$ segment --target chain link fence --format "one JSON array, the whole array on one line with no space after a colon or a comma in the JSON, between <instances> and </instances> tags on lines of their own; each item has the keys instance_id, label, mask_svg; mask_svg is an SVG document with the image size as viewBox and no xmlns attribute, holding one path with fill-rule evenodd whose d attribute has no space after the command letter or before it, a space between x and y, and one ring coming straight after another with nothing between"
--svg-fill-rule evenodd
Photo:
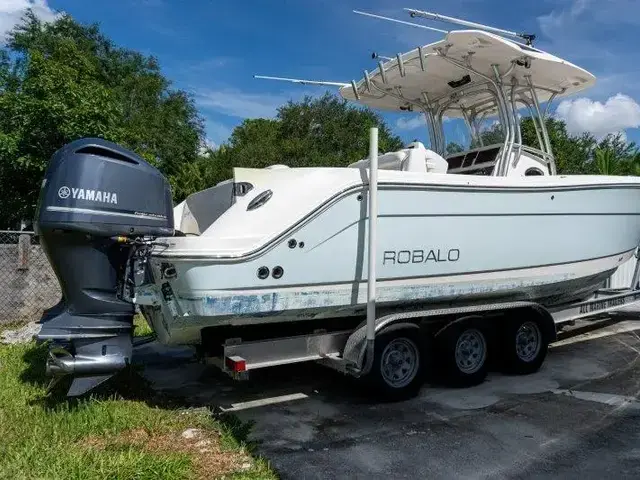
<instances>
[{"instance_id":1,"label":"chain link fence","mask_svg":"<svg viewBox=\"0 0 640 480\"><path fill-rule=\"evenodd\" d=\"M44 252L40 246L34 232L0 230L0 324L13 323L24 323L39 319L43 311L58 303L61 297L61 290L57 279Z\"/></svg>"}]
</instances>

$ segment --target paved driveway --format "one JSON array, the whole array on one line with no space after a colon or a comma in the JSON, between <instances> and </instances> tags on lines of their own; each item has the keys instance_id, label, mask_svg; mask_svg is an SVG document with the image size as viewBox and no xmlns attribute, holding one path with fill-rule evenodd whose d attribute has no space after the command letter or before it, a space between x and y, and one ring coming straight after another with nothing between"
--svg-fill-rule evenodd
<instances>
[{"instance_id":1,"label":"paved driveway","mask_svg":"<svg viewBox=\"0 0 640 480\"><path fill-rule=\"evenodd\" d=\"M190 404L212 406L235 412L241 419L255 422L251 438L259 442L259 452L269 459L284 479L351 479L552 478L563 479L640 478L640 349L640 323L623 322L603 330L565 340L554 345L541 372L525 377L493 375L481 386L464 389L447 389L425 386L419 397L402 403L380 404L363 397L351 380L315 364L291 366L262 371L249 382L239 384L231 382L211 368L194 363L188 350L170 350L151 344L137 348L138 360L147 363L146 375L159 390L185 397Z\"/></svg>"}]
</instances>

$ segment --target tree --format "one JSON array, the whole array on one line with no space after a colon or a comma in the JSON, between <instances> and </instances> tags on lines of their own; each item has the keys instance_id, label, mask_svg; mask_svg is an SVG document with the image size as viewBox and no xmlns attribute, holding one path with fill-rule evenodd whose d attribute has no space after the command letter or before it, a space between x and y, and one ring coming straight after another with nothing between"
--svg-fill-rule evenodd
<instances>
[{"instance_id":1,"label":"tree","mask_svg":"<svg viewBox=\"0 0 640 480\"><path fill-rule=\"evenodd\" d=\"M479 139L473 136L471 143L471 148L479 148L484 145L485 146L499 144L503 143L505 139L505 135L501 123L494 123L487 128L479 132Z\"/></svg>"},{"instance_id":2,"label":"tree","mask_svg":"<svg viewBox=\"0 0 640 480\"><path fill-rule=\"evenodd\" d=\"M446 146L445 151L447 155L450 155L462 152L465 150L461 145L455 142L449 142ZM475 148L473 145L471 148Z\"/></svg>"},{"instance_id":3,"label":"tree","mask_svg":"<svg viewBox=\"0 0 640 480\"><path fill-rule=\"evenodd\" d=\"M594 158L600 174L617 175L637 175L636 167L639 154L638 148L635 142L627 142L625 138L620 134L610 134L600 141L594 149Z\"/></svg>"},{"instance_id":4,"label":"tree","mask_svg":"<svg viewBox=\"0 0 640 480\"><path fill-rule=\"evenodd\" d=\"M171 89L171 83L162 75L156 59L117 46L99 32L97 25L84 26L78 23L69 16L64 16L51 23L43 23L29 11L20 25L14 29L5 48L0 50L0 189L13 194L0 196L0 226L14 225L19 219L32 218L42 176L50 156L66 143L81 137L94 136L111 140L131 149L159 167L170 179L190 167L184 165L196 162L203 137L203 123L190 96L182 91Z\"/></svg>"},{"instance_id":5,"label":"tree","mask_svg":"<svg viewBox=\"0 0 640 480\"><path fill-rule=\"evenodd\" d=\"M559 119L547 118L546 125L557 168L558 174L594 174L617 175L634 175L640 173L640 168L636 173L635 164L640 165L640 158L637 147L634 142L627 143L621 134L609 134L599 141L591 134L572 135L567 132L565 123ZM521 124L523 143L536 148L540 148L531 117L527 117L522 120Z\"/></svg>"},{"instance_id":6,"label":"tree","mask_svg":"<svg viewBox=\"0 0 640 480\"><path fill-rule=\"evenodd\" d=\"M606 175L614 175L618 169L618 159L616 158L614 150L610 148L599 148L599 147L595 149L594 154L595 159L597 168L599 174Z\"/></svg>"},{"instance_id":7,"label":"tree","mask_svg":"<svg viewBox=\"0 0 640 480\"><path fill-rule=\"evenodd\" d=\"M596 173L591 161L592 153L595 144L595 139L590 134L584 134L580 136L573 136L568 133L566 129L566 124L561 120L550 117L545 119L545 125L548 132L548 136L555 159L557 170L559 174L589 174ZM533 121L531 117L524 117L521 121L521 128L523 144L536 148L541 149L535 129Z\"/></svg>"},{"instance_id":8,"label":"tree","mask_svg":"<svg viewBox=\"0 0 640 480\"><path fill-rule=\"evenodd\" d=\"M195 182L204 188L231 177L234 167L262 168L275 164L284 164L291 167L344 166L368 156L369 127L379 127L379 150L385 152L400 149L403 145L401 139L392 134L381 118L369 109L357 108L329 93L318 98L305 97L300 103L291 101L279 108L276 119L246 119L231 134L228 144L213 152L210 156L189 167L197 170L183 170L175 180L175 184L181 185L177 198L182 199L191 192L191 188L183 188L188 184L195 188ZM200 178L197 182L192 179L196 176Z\"/></svg>"},{"instance_id":9,"label":"tree","mask_svg":"<svg viewBox=\"0 0 640 480\"><path fill-rule=\"evenodd\" d=\"M379 150L385 152L402 148L404 144L397 136L393 135L379 115L367 108L358 108L348 104L346 100L341 99L326 92L322 97L314 99L307 97L297 103L290 101L278 110L280 136L283 140L284 158L295 165L306 166L322 165L335 166L344 166L367 156L369 140L369 129L377 126L379 130Z\"/></svg>"}]
</instances>

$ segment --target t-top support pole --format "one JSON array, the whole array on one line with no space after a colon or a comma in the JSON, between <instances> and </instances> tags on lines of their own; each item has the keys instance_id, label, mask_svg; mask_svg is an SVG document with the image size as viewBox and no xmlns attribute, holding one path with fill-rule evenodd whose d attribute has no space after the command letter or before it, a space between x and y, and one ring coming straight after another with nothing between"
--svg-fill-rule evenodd
<instances>
[{"instance_id":1,"label":"t-top support pole","mask_svg":"<svg viewBox=\"0 0 640 480\"><path fill-rule=\"evenodd\" d=\"M376 308L376 265L377 203L378 185L377 181L378 171L378 127L370 127L369 152L369 204L368 212L369 216L368 221L368 278L367 301L366 347L366 361L361 373L365 374L369 372L373 363L375 334Z\"/></svg>"}]
</instances>

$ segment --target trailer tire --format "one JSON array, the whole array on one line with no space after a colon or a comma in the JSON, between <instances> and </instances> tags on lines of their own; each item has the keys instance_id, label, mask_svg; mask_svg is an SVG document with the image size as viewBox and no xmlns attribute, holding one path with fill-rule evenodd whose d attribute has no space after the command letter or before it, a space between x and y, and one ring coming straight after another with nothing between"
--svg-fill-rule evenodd
<instances>
[{"instance_id":1,"label":"trailer tire","mask_svg":"<svg viewBox=\"0 0 640 480\"><path fill-rule=\"evenodd\" d=\"M375 392L382 395L385 400L394 401L405 400L416 396L424 382L425 357L423 353L423 342L418 328L407 328L397 329L391 328L378 334L375 339L373 364L370 372L364 379Z\"/></svg>"},{"instance_id":2,"label":"trailer tire","mask_svg":"<svg viewBox=\"0 0 640 480\"><path fill-rule=\"evenodd\" d=\"M488 340L481 323L481 317L473 317L448 325L435 339L434 343L436 347L434 351L435 357L432 361L439 366L438 377L441 382L447 385L457 387L468 387L480 384L486 379L489 367Z\"/></svg>"},{"instance_id":3,"label":"trailer tire","mask_svg":"<svg viewBox=\"0 0 640 480\"><path fill-rule=\"evenodd\" d=\"M511 319L507 323L499 341L501 356L500 363L504 373L523 375L531 374L539 370L548 352L549 337L540 318L529 316L523 318Z\"/></svg>"}]
</instances>

